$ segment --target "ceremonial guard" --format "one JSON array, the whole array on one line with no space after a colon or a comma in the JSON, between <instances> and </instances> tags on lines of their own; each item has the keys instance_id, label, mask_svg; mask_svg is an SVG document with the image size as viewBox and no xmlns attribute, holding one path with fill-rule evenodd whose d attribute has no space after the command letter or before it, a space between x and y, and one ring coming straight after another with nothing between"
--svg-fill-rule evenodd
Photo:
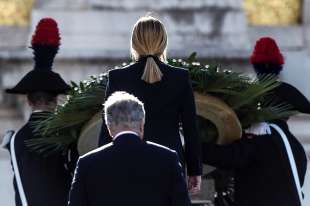
<instances>
[{"instance_id":1,"label":"ceremonial guard","mask_svg":"<svg viewBox=\"0 0 310 206\"><path fill-rule=\"evenodd\" d=\"M53 112L57 104L57 95L66 93L70 88L61 77L59 74L52 71L53 61L58 51L60 44L60 37L57 22L50 18L45 18L40 21L32 38L31 46L34 56L34 69L25 75L21 80L14 88L5 90L8 93L26 95L29 105L32 109L32 113L28 122L18 131L11 137L8 147L10 151L12 164L14 172L14 178L15 198L17 206L63 206L67 204L71 180L71 175L65 168L64 156L61 154L56 154L46 157L31 150L27 146L27 140L41 137L34 133L32 122L36 121L40 121L40 114L47 112Z\"/></svg>"},{"instance_id":2,"label":"ceremonial guard","mask_svg":"<svg viewBox=\"0 0 310 206\"><path fill-rule=\"evenodd\" d=\"M269 37L262 37L257 41L252 55L250 60L258 77L262 75L274 75L279 76L283 68L284 62L284 58L275 40ZM282 103L287 103L291 105L293 109L297 110L301 113L310 114L310 102L298 89L291 85L285 82L281 81L281 85L275 89L274 89L273 93L273 97L277 102Z\"/></svg>"},{"instance_id":3,"label":"ceremonial guard","mask_svg":"<svg viewBox=\"0 0 310 206\"><path fill-rule=\"evenodd\" d=\"M300 206L302 203L303 195L301 189L304 181L307 165L307 158L304 150L301 144L290 131L285 119L279 119L274 121L261 123L254 125L247 129L242 139L227 145L218 145L211 143L203 143L203 162L225 170L233 170L235 177L235 205L242 206L246 206L250 205L255 206L272 206L276 205L287 206ZM272 38L264 37L257 41L251 60L258 75L258 76L271 74L278 75L282 69L284 63L284 59L276 43ZM270 98L278 103L284 103L289 104L296 110L302 113L309 113L310 109L310 103L296 88L286 83L283 83L272 92Z\"/></svg>"}]
</instances>

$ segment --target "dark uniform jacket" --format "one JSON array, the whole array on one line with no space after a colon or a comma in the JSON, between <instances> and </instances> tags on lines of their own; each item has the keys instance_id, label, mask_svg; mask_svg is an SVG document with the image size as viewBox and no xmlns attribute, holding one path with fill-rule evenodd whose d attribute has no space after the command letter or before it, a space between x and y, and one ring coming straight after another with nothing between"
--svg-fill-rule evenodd
<instances>
[{"instance_id":1,"label":"dark uniform jacket","mask_svg":"<svg viewBox=\"0 0 310 206\"><path fill-rule=\"evenodd\" d=\"M131 206L189 206L190 203L185 182L176 152L162 146L152 143L144 141L134 134L126 133L117 137L114 142L101 147L81 157L78 162L70 193L70 199L69 206Z\"/></svg>"},{"instance_id":2,"label":"dark uniform jacket","mask_svg":"<svg viewBox=\"0 0 310 206\"><path fill-rule=\"evenodd\" d=\"M196 123L196 114L195 105L191 83L188 71L183 69L173 67L163 63L159 59L155 59L163 74L162 81L151 84L147 83L141 79L144 69L146 60L143 58L136 63L122 69L111 70L109 73L109 80L106 92L106 98L116 91L124 91L134 95L142 101L146 110L145 139L165 146L177 151L182 164L186 163L188 175L193 176L202 174L201 153L201 145L199 141ZM112 140L108 133L104 123L101 133L99 146L105 144ZM179 132L180 122L184 132L185 150L183 150Z\"/></svg>"},{"instance_id":3,"label":"dark uniform jacket","mask_svg":"<svg viewBox=\"0 0 310 206\"><path fill-rule=\"evenodd\" d=\"M250 139L244 138L231 144L225 146L221 146L210 143L203 144L203 162L216 167L224 169L233 169L235 173L235 197L236 205L241 206L300 206L298 195L290 165L284 144L279 134L272 128L272 135L266 135L256 136ZM291 146L296 163L301 184L303 185L307 164L307 160L305 152L302 146L294 136L289 132L287 124L283 121L277 121L276 123L285 133Z\"/></svg>"},{"instance_id":4,"label":"dark uniform jacket","mask_svg":"<svg viewBox=\"0 0 310 206\"><path fill-rule=\"evenodd\" d=\"M22 184L25 194L27 200L28 206L62 206L67 205L69 190L70 189L71 177L70 173L64 168L64 158L60 155L55 155L48 157L44 157L28 150L30 149L25 146L25 141L33 138L37 138L39 137L34 135L30 125L30 122L35 119L34 114L32 114L28 123L16 133L14 147L18 166ZM14 182L16 206L22 206L22 205L16 183L16 171L14 171ZM10 150L12 156L12 149L11 151Z\"/></svg>"}]
</instances>

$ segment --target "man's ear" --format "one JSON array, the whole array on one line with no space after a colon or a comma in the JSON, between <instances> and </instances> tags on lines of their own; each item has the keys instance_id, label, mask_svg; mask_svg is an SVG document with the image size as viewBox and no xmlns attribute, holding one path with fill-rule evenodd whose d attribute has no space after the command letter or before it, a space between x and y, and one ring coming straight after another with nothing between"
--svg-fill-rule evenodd
<instances>
[{"instance_id":1,"label":"man's ear","mask_svg":"<svg viewBox=\"0 0 310 206\"><path fill-rule=\"evenodd\" d=\"M107 128L110 136L113 138L114 134L114 132L111 128L110 129L108 125L106 125Z\"/></svg>"},{"instance_id":2,"label":"man's ear","mask_svg":"<svg viewBox=\"0 0 310 206\"><path fill-rule=\"evenodd\" d=\"M143 132L144 132L144 123L143 121L140 125L140 131Z\"/></svg>"},{"instance_id":3,"label":"man's ear","mask_svg":"<svg viewBox=\"0 0 310 206\"><path fill-rule=\"evenodd\" d=\"M142 138L144 135L144 129L145 121L144 119L141 123L140 128Z\"/></svg>"}]
</instances>

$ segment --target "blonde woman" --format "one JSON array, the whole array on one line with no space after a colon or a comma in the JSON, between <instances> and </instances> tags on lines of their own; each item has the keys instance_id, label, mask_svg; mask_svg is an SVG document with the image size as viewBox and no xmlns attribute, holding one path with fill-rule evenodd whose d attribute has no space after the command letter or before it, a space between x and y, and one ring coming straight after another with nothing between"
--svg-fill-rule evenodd
<instances>
[{"instance_id":1,"label":"blonde woman","mask_svg":"<svg viewBox=\"0 0 310 206\"><path fill-rule=\"evenodd\" d=\"M150 141L163 145L176 151L184 168L186 167L188 178L188 188L190 192L195 193L200 190L202 169L201 158L201 147L198 136L196 122L196 113L193 93L188 71L183 69L170 66L166 64L166 52L168 39L165 27L161 21L151 16L147 16L139 19L133 27L131 42L131 53L135 63L126 67L109 71L109 80L106 92L106 98L116 91L125 91L132 94L140 99L144 104L146 112L144 131L144 139ZM112 140L108 133L105 125L103 125L100 138L100 145L104 145ZM183 149L179 131L180 123L184 132L185 147Z\"/></svg>"}]
</instances>

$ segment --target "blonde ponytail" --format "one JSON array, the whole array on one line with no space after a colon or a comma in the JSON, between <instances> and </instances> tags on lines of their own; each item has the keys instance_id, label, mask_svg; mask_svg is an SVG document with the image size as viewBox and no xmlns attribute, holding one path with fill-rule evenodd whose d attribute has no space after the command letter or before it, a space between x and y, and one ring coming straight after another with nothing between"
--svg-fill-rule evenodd
<instances>
[{"instance_id":1,"label":"blonde ponytail","mask_svg":"<svg viewBox=\"0 0 310 206\"><path fill-rule=\"evenodd\" d=\"M132 32L131 47L131 53L134 59L137 60L142 57L146 57L146 62L143 74L141 77L141 79L150 84L161 81L163 74L156 62L155 58L159 58L162 61L166 61L167 34L164 25L157 19L148 15L147 17L143 17L138 20L134 27Z\"/></svg>"},{"instance_id":2,"label":"blonde ponytail","mask_svg":"<svg viewBox=\"0 0 310 206\"><path fill-rule=\"evenodd\" d=\"M146 63L143 74L141 78L143 80L146 82L151 84L157 82L161 81L163 75L160 69L155 61L153 57L147 57Z\"/></svg>"}]
</instances>

